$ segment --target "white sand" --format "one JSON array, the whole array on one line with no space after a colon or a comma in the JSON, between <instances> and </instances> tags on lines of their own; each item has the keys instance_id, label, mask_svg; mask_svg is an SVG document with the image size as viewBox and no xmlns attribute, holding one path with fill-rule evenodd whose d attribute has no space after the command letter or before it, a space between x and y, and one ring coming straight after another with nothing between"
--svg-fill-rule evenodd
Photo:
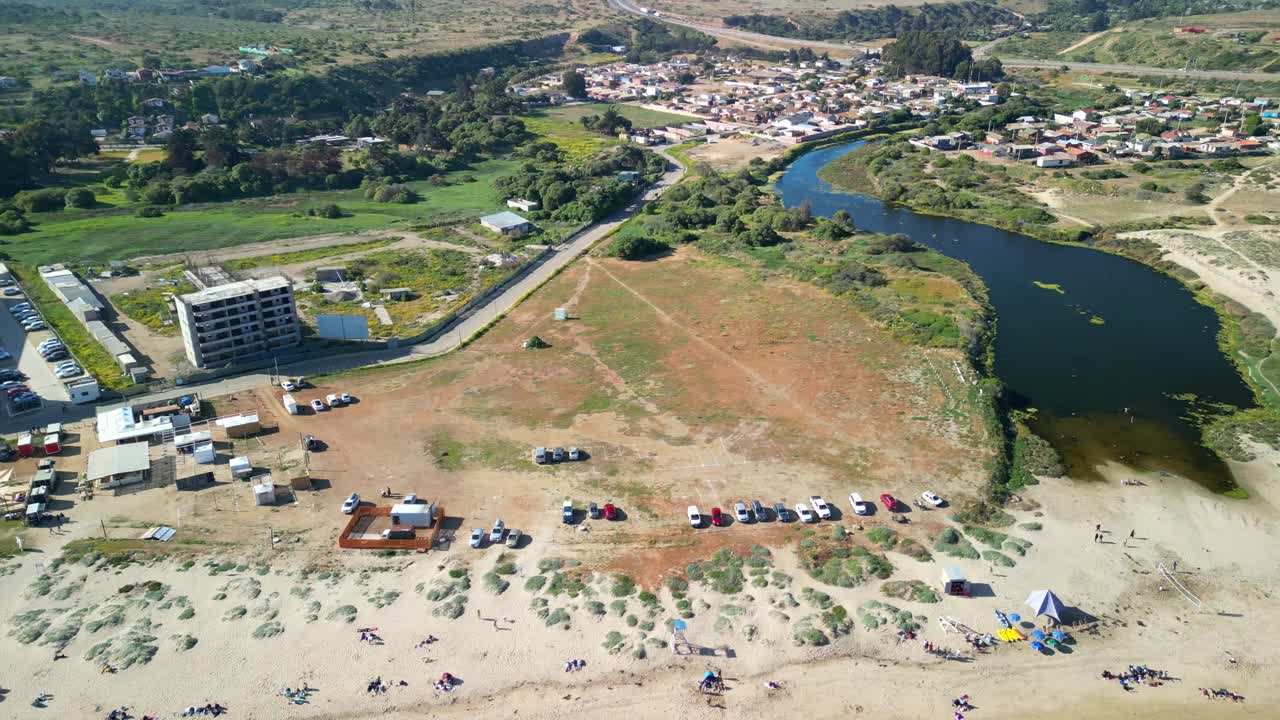
<instances>
[{"instance_id":1,"label":"white sand","mask_svg":"<svg viewBox=\"0 0 1280 720\"><path fill-rule=\"evenodd\" d=\"M1266 633L1280 617L1275 606L1276 452L1238 469L1254 500L1241 502L1216 497L1180 481L1149 477L1146 487L1120 487L1121 468L1108 468L1112 483L1088 485L1053 479L1025 494L1042 505L1044 531L1012 531L1036 544L1016 568L991 570L984 561L918 563L891 553L900 578L934 579L943 563L961 565L975 581L989 583L994 597L946 599L939 605L895 603L931 617L924 636L958 649L963 643L944 637L932 619L943 612L979 629L994 630L993 608L1018 613L1028 592L1045 586L1105 622L1101 636L1083 635L1070 655L1038 656L1022 643L961 663L926 657L915 643L898 645L890 631L862 629L824 649L796 648L782 622L770 619L767 601L780 591L747 589L757 600L731 630L714 631L715 608L691 620L690 640L712 646L732 646L734 657L690 658L653 648L645 661L607 653L600 644L611 629L631 638L636 631L611 614L596 620L577 601L553 600L551 606L576 605L569 630L547 627L531 613L523 579L555 548L525 549L518 556L522 569L505 594L494 597L479 578L496 560L497 551L459 548L429 556L382 558L321 550L288 550L271 559L271 573L240 572L211 577L202 565L177 573L173 564L90 572L78 565L63 569L59 587L87 575L85 587L64 601L23 597L39 563L55 557L58 538L35 535L43 552L29 553L15 573L4 578L3 617L24 609L119 602L119 586L156 578L192 600L196 617L179 621L178 610L131 609L123 625L93 633L84 628L56 663L52 648L19 644L12 636L0 639L0 684L11 690L2 706L5 718L94 717L122 704L167 718L189 704L219 702L231 707L233 718L596 717L618 712L634 717L776 717L781 711L808 717L950 717L950 698L968 691L979 708L970 718L1061 717L1273 717L1280 694L1269 676L1278 654ZM140 617L151 617L159 650L152 662L105 675L82 657L93 644L122 633ZM471 561L472 585L465 614L453 622L435 616L414 586L441 577L459 561ZM1103 669L1121 670L1131 662L1166 669L1182 681L1127 694L1097 677ZM816 586L850 609L874 595L874 585L844 591L809 581L784 552L776 551L777 566L795 577L791 591ZM1154 563L1175 561L1207 608L1197 611L1154 574ZM338 582L311 581L311 598L293 597L297 568L322 561L343 569ZM723 668L732 689L714 710L692 685L708 666ZM265 604L278 611L286 632L271 639L252 639L255 607ZM259 598L211 598L237 576L262 583ZM287 706L275 691L304 682L319 689L309 706ZM1202 700L1199 686L1228 687L1249 697L1243 706ZM410 683L375 698L364 693L365 682L374 676ZM447 670L465 681L452 695L433 693L430 681ZM325 619L331 609L347 602L360 608L353 625ZM376 625L387 644L373 647L357 642L355 628ZM382 588L403 593L392 605L377 610L368 599ZM191 651L177 652L168 638L186 632L200 640ZM39 689L55 694L48 710L35 710L28 703ZM716 606L745 600L702 591L692 595ZM588 662L586 670L566 675L562 662L578 656ZM1107 545L1090 542L1095 522L1110 531ZM245 605L251 616L224 622L225 610ZM311 599L324 603L318 621L304 621ZM428 632L442 640L420 651L413 646ZM767 678L781 681L785 690L771 694L762 687ZM760 637L747 641L742 627L757 623ZM666 639L662 614L652 636ZM1123 546L1130 528L1140 539ZM606 583L598 600L610 602ZM797 607L793 619L812 611Z\"/></svg>"}]
</instances>

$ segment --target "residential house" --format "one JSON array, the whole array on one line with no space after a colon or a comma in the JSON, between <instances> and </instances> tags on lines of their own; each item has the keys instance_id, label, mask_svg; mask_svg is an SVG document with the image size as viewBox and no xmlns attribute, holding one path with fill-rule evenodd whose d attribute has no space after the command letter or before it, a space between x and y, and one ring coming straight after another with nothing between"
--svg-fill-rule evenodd
<instances>
[{"instance_id":1,"label":"residential house","mask_svg":"<svg viewBox=\"0 0 1280 720\"><path fill-rule=\"evenodd\" d=\"M1069 167L1076 164L1076 159L1067 154L1053 154L1051 155L1045 155L1037 158L1035 162L1036 166L1042 168L1054 168Z\"/></svg>"},{"instance_id":2,"label":"residential house","mask_svg":"<svg viewBox=\"0 0 1280 720\"><path fill-rule=\"evenodd\" d=\"M1213 156L1226 156L1232 154L1235 149L1234 144L1229 142L1213 141L1204 141L1196 146L1196 150L1203 154Z\"/></svg>"},{"instance_id":3,"label":"residential house","mask_svg":"<svg viewBox=\"0 0 1280 720\"><path fill-rule=\"evenodd\" d=\"M1065 152L1079 163L1085 164L1097 162L1098 158L1096 154L1087 148L1080 146L1072 146L1066 148Z\"/></svg>"},{"instance_id":4,"label":"residential house","mask_svg":"<svg viewBox=\"0 0 1280 720\"><path fill-rule=\"evenodd\" d=\"M141 104L144 109L153 110L162 110L168 107L169 103L165 100L160 98L152 97L143 100Z\"/></svg>"}]
</instances>

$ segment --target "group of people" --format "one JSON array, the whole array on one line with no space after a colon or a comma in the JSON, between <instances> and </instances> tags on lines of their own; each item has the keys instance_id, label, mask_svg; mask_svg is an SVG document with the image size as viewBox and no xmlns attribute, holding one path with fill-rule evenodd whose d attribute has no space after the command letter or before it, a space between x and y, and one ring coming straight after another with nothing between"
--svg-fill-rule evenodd
<instances>
[{"instance_id":1,"label":"group of people","mask_svg":"<svg viewBox=\"0 0 1280 720\"><path fill-rule=\"evenodd\" d=\"M970 695L964 694L958 698L954 698L952 702L955 720L963 720L964 717L963 712L968 712L974 709L970 702Z\"/></svg>"},{"instance_id":2,"label":"group of people","mask_svg":"<svg viewBox=\"0 0 1280 720\"><path fill-rule=\"evenodd\" d=\"M415 647L415 649L420 649L426 646L428 646L439 640L439 639L432 635L426 635Z\"/></svg>"},{"instance_id":3,"label":"group of people","mask_svg":"<svg viewBox=\"0 0 1280 720\"><path fill-rule=\"evenodd\" d=\"M358 629L359 639L362 642L366 642L379 644L383 644L382 638L376 634L378 627L371 627L369 628L362 628Z\"/></svg>"},{"instance_id":4,"label":"group of people","mask_svg":"<svg viewBox=\"0 0 1280 720\"><path fill-rule=\"evenodd\" d=\"M218 716L228 711L226 707L217 703L211 704L207 704L201 707L195 706L190 706L180 714L184 717L198 715L209 715Z\"/></svg>"},{"instance_id":5,"label":"group of people","mask_svg":"<svg viewBox=\"0 0 1280 720\"><path fill-rule=\"evenodd\" d=\"M309 700L309 695L312 690L305 686L302 688L294 689L287 687L281 690L279 694L289 700L290 703L299 705L306 704Z\"/></svg>"},{"instance_id":6,"label":"group of people","mask_svg":"<svg viewBox=\"0 0 1280 720\"><path fill-rule=\"evenodd\" d=\"M1221 699L1228 699L1234 702L1243 702L1245 697L1225 688L1212 690L1205 688L1200 688L1200 690L1205 697L1212 700Z\"/></svg>"},{"instance_id":7,"label":"group of people","mask_svg":"<svg viewBox=\"0 0 1280 720\"><path fill-rule=\"evenodd\" d=\"M1158 687L1170 679L1166 671L1155 670L1139 665L1130 665L1125 673L1115 674L1104 669L1101 677L1105 680L1116 680L1122 689L1126 691L1132 690L1134 684L1145 684L1152 687Z\"/></svg>"},{"instance_id":8,"label":"group of people","mask_svg":"<svg viewBox=\"0 0 1280 720\"><path fill-rule=\"evenodd\" d=\"M368 683L366 689L368 693L373 694L386 693L388 688L381 680L380 675L378 677Z\"/></svg>"},{"instance_id":9,"label":"group of people","mask_svg":"<svg viewBox=\"0 0 1280 720\"><path fill-rule=\"evenodd\" d=\"M442 692L450 692L454 687L456 683L456 678L446 671L434 684L435 689Z\"/></svg>"},{"instance_id":10,"label":"group of people","mask_svg":"<svg viewBox=\"0 0 1280 720\"><path fill-rule=\"evenodd\" d=\"M565 672L576 671L585 668L586 664L585 660L579 659L572 659L565 662Z\"/></svg>"}]
</instances>

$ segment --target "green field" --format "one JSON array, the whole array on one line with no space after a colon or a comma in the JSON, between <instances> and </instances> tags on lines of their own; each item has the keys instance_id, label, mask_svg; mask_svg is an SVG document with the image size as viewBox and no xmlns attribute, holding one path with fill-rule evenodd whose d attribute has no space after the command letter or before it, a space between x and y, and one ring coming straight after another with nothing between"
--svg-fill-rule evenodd
<instances>
[{"instance_id":1,"label":"green field","mask_svg":"<svg viewBox=\"0 0 1280 720\"><path fill-rule=\"evenodd\" d=\"M413 204L387 204L365 199L361 190L306 192L175 209L158 218L137 218L131 205L103 210L79 210L32 214L31 219L36 225L32 232L8 238L5 253L30 265L73 260L107 260L204 250L286 238L384 228L397 224L425 223L474 217L501 209L502 204L493 187L494 180L516 168L513 160L487 160L448 175L449 186L436 186L426 181L409 183L423 199ZM343 218L327 219L306 216L306 210L336 203L345 211Z\"/></svg>"},{"instance_id":2,"label":"green field","mask_svg":"<svg viewBox=\"0 0 1280 720\"><path fill-rule=\"evenodd\" d=\"M603 103L591 103L537 111L523 120L530 131L555 143L573 159L580 159L618 142L616 139L587 130L580 123L581 118L591 115L603 113L610 105ZM636 128L645 128L693 122L696 118L651 110L631 104L616 104L619 113L631 121Z\"/></svg>"},{"instance_id":3,"label":"green field","mask_svg":"<svg viewBox=\"0 0 1280 720\"><path fill-rule=\"evenodd\" d=\"M992 50L996 56L1034 58L1078 62L1137 65L1166 68L1192 67L1203 70L1226 70L1268 72L1280 71L1280 46L1264 38L1280 24L1280 12L1270 10L1168 18L1155 18L1125 23L1121 28L1104 34L1084 45L1064 54L1057 54L1087 36L1082 33L1038 33L1026 38L1009 38L998 43ZM1198 26L1207 28L1208 32L1201 34L1184 34L1175 32L1175 27ZM1215 37L1216 32L1238 33L1239 37Z\"/></svg>"}]
</instances>

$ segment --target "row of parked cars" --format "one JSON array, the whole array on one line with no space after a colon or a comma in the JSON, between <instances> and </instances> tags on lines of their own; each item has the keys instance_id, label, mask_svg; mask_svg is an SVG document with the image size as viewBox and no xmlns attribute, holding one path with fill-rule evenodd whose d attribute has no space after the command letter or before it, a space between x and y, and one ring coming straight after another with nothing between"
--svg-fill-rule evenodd
<instances>
[{"instance_id":1,"label":"row of parked cars","mask_svg":"<svg viewBox=\"0 0 1280 720\"><path fill-rule=\"evenodd\" d=\"M561 462L566 460L573 461L578 461L585 458L585 452L576 447L570 447L567 451L562 447L557 447L553 449L549 449L545 447L536 447L533 452L533 459L536 464L546 464L552 462Z\"/></svg>"},{"instance_id":2,"label":"row of parked cars","mask_svg":"<svg viewBox=\"0 0 1280 720\"><path fill-rule=\"evenodd\" d=\"M8 368L0 370L0 391L4 392L15 411L22 411L36 407L41 403L39 395L29 389L26 383L27 376L17 369Z\"/></svg>"},{"instance_id":3,"label":"row of parked cars","mask_svg":"<svg viewBox=\"0 0 1280 720\"><path fill-rule=\"evenodd\" d=\"M507 529L502 519L498 517L487 536L490 545L499 545L505 543L508 548L517 548L523 533L517 529ZM472 548L482 548L485 542L486 534L484 528L474 528L471 533L469 543Z\"/></svg>"},{"instance_id":4,"label":"row of parked cars","mask_svg":"<svg viewBox=\"0 0 1280 720\"><path fill-rule=\"evenodd\" d=\"M46 325L39 313L30 302L22 302L9 307L9 310L21 327L28 332L46 329Z\"/></svg>"},{"instance_id":5,"label":"row of parked cars","mask_svg":"<svg viewBox=\"0 0 1280 720\"><path fill-rule=\"evenodd\" d=\"M831 519L833 515L831 506L818 494L808 497L808 503L801 502L794 505L794 514L801 522L808 523ZM734 507L734 518L740 523L763 522L770 520L769 511L760 500L752 500L749 507L746 502L735 502ZM856 515L868 515L874 513L874 507L855 493L850 493L849 499L852 510ZM780 501L772 505L772 517L780 522L790 522L792 513L785 503ZM704 522L704 516L697 506L692 505L687 507L687 517L692 528L701 528ZM718 507L712 507L708 517L712 526L721 527L727 524L729 516ZM942 507L946 502L934 493L927 491L921 494L923 502L933 507ZM892 512L898 508L898 500L888 493L884 493L879 498L887 511Z\"/></svg>"}]
</instances>

